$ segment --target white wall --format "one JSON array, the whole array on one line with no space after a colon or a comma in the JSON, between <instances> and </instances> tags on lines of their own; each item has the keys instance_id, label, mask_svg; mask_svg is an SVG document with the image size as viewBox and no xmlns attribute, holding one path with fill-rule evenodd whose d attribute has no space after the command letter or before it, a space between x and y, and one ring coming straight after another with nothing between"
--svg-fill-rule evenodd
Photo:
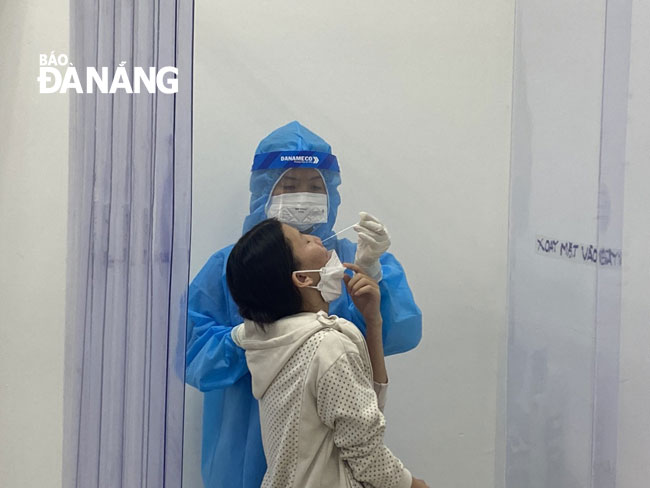
<instances>
[{"instance_id":1,"label":"white wall","mask_svg":"<svg viewBox=\"0 0 650 488\"><path fill-rule=\"evenodd\" d=\"M647 50L650 45L650 4L643 0L634 0L633 7L632 39L625 185L625 209L623 242L624 250L623 270L619 404L617 480L617 488L636 488L647 485L650 474L650 373L650 303L648 299L650 287L650 254L647 249L650 238L650 198L648 190L650 179L650 138L648 130L650 126L650 57Z\"/></svg>"},{"instance_id":2,"label":"white wall","mask_svg":"<svg viewBox=\"0 0 650 488\"><path fill-rule=\"evenodd\" d=\"M237 240L248 205L248 181L253 152L262 136L295 118L325 138L332 146L342 168L342 199L337 228L352 224L362 209L381 217L393 237L392 251L402 263L424 318L422 344L412 352L388 359L392 387L387 412L387 443L416 474L435 486L492 486L495 476L496 412L499 362L504 350L512 50L514 2L385 2L304 2L264 3L252 2L197 2L195 31L194 157L192 277L214 251ZM188 387L185 456L185 487L200 487L200 395Z\"/></svg>"},{"instance_id":3,"label":"white wall","mask_svg":"<svg viewBox=\"0 0 650 488\"><path fill-rule=\"evenodd\" d=\"M3 2L0 8L0 106L2 110L0 121L0 361L0 486L27 488L60 485L61 471L65 281L68 145L68 97L64 95L40 95L38 86L39 54L53 51L68 53L69 9L67 0L44 2Z\"/></svg>"}]
</instances>

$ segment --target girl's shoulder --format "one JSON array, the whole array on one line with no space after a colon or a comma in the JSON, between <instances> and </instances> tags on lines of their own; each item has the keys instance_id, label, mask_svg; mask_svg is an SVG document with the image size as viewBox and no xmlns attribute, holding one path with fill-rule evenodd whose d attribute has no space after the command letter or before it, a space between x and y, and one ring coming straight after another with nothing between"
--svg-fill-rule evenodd
<instances>
[{"instance_id":1,"label":"girl's shoulder","mask_svg":"<svg viewBox=\"0 0 650 488\"><path fill-rule=\"evenodd\" d=\"M339 355L341 354L359 352L358 346L355 340L351 336L350 332L354 333L352 328L346 333L337 328L325 328L324 331L326 332L323 336L319 348L319 352L324 355L330 354L335 355ZM363 338L363 337L359 331L359 335ZM352 327L358 331L353 325Z\"/></svg>"},{"instance_id":2,"label":"girl's shoulder","mask_svg":"<svg viewBox=\"0 0 650 488\"><path fill-rule=\"evenodd\" d=\"M324 333L320 339L319 344L312 361L312 369L314 374L319 378L329 370L337 361L344 360L348 360L350 356L360 356L363 362L364 355L363 352L365 343L365 339L357 327L349 321L333 316L328 317L333 320L331 324L325 325L322 329Z\"/></svg>"},{"instance_id":3,"label":"girl's shoulder","mask_svg":"<svg viewBox=\"0 0 650 488\"><path fill-rule=\"evenodd\" d=\"M317 313L317 319L320 323L322 327L331 328L336 333L333 337L338 337L344 345L351 341L356 346L357 350L361 344L366 342L363 335L356 325L344 318L333 315L329 315L322 311ZM332 337L331 342L335 340Z\"/></svg>"}]
</instances>

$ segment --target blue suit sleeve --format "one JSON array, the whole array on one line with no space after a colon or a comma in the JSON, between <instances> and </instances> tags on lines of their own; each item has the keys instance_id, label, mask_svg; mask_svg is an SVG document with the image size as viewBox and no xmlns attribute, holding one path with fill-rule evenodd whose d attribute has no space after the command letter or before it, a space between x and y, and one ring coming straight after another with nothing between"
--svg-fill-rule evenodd
<instances>
[{"instance_id":1,"label":"blue suit sleeve","mask_svg":"<svg viewBox=\"0 0 650 488\"><path fill-rule=\"evenodd\" d=\"M391 253L384 253L379 259L382 267L383 277L379 284L381 295L380 309L383 321L383 339L385 355L390 355L408 351L416 347L420 343L422 332L422 314L414 299L413 295L407 281L404 269L396 258Z\"/></svg>"},{"instance_id":2,"label":"blue suit sleeve","mask_svg":"<svg viewBox=\"0 0 650 488\"><path fill-rule=\"evenodd\" d=\"M225 277L225 267L231 246L214 254L204 266L190 285L188 300L188 316L186 358L186 382L204 392L232 385L248 372L244 350L235 344L230 335L232 328L242 322L228 289Z\"/></svg>"},{"instance_id":3,"label":"blue suit sleeve","mask_svg":"<svg viewBox=\"0 0 650 488\"><path fill-rule=\"evenodd\" d=\"M406 278L405 271L397 259L390 253L384 253L380 259L383 277L379 284L381 299L380 309L383 322L383 338L384 352L386 356L408 351L416 347L420 343L422 332L422 314L416 303ZM346 239L341 239L338 244L338 249L343 256L342 261L353 262L357 244L352 243ZM348 309L348 319L354 323L365 333L365 320L349 298Z\"/></svg>"}]
</instances>

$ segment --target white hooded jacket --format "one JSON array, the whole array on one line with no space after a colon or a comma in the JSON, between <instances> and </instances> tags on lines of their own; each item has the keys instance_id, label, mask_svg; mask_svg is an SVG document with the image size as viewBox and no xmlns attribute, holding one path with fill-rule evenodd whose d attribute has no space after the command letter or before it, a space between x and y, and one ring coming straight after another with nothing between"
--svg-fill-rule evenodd
<instances>
[{"instance_id":1,"label":"white hooded jacket","mask_svg":"<svg viewBox=\"0 0 650 488\"><path fill-rule=\"evenodd\" d=\"M246 358L252 377L253 395L259 400L261 430L267 466L262 488L348 488L353 487L410 488L412 479L411 474L383 443L385 420L379 408L372 378L372 370L365 339L356 326L346 320L322 312L315 313L306 312L281 319L268 326L265 331L249 320L232 330L232 339L246 351Z\"/></svg>"}]
</instances>

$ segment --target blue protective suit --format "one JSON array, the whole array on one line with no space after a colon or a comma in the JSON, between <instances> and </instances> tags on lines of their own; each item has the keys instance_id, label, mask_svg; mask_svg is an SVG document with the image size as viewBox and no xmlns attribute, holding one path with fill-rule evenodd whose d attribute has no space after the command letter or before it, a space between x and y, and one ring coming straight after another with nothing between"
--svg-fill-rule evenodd
<instances>
[{"instance_id":1,"label":"blue protective suit","mask_svg":"<svg viewBox=\"0 0 650 488\"><path fill-rule=\"evenodd\" d=\"M203 406L202 475L206 488L259 488L266 469L260 429L258 404L252 395L250 374L247 367L244 350L235 345L230 335L231 329L243 321L227 287L226 278L226 263L233 245L229 245L213 254L192 282L189 289L186 367L186 381L205 393ZM384 253L380 259L384 276L380 283L384 349L387 356L413 349L421 339L421 312L415 303L402 267L391 253ZM331 154L331 148L325 141L295 121L272 133L260 143L255 154L271 153L275 151L314 151ZM266 217L265 208L273 187L286 168L252 171L250 183L251 196L250 213L243 225L244 233ZM337 188L341 181L339 171L321 170L329 197L328 222L318 225L310 232L324 239L332 235L340 198ZM343 296L330 304L330 313L347 319L355 323L365 335L365 322L343 287ZM346 239L331 239L325 245L330 249L335 248L342 262L354 262L356 245Z\"/></svg>"}]
</instances>

